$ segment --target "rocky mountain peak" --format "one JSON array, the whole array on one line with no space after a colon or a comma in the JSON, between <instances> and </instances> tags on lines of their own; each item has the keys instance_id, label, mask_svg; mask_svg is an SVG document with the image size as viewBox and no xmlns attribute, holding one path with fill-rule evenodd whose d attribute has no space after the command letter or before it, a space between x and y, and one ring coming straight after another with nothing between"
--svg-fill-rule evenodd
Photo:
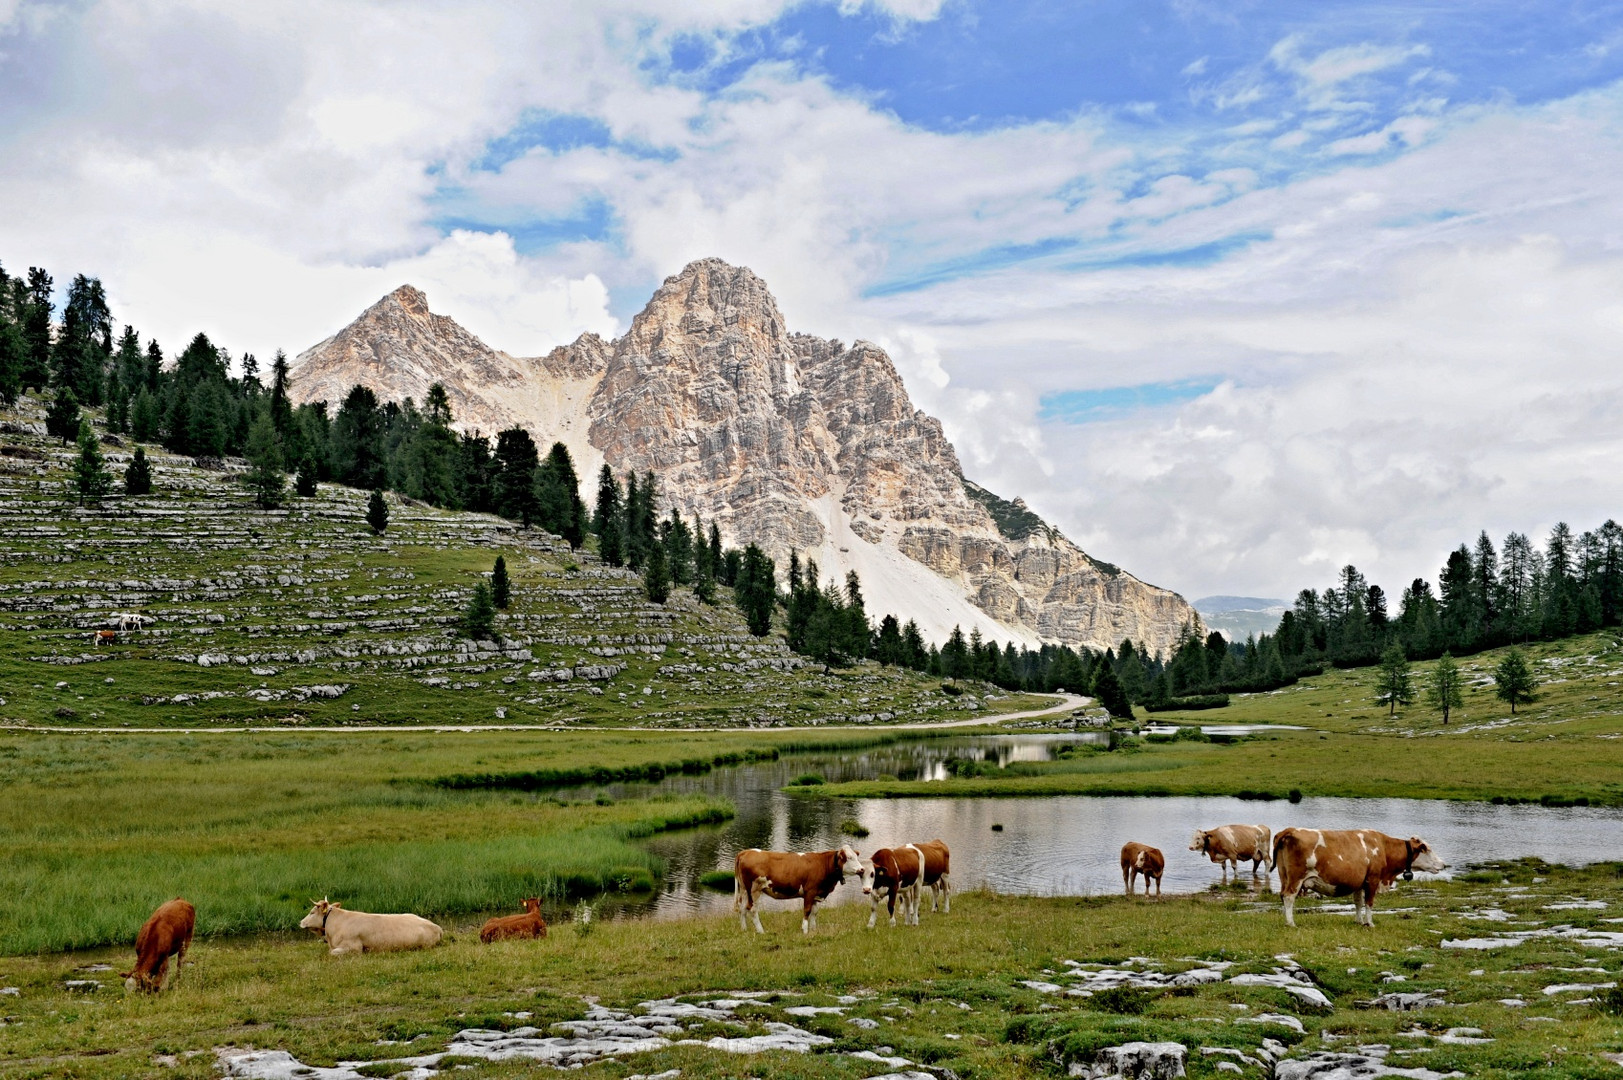
<instances>
[{"instance_id":1,"label":"rocky mountain peak","mask_svg":"<svg viewBox=\"0 0 1623 1080\"><path fill-rule=\"evenodd\" d=\"M542 357L523 359L493 350L453 321L431 313L424 293L406 284L386 296L348 327L297 358L293 393L300 400L341 401L355 382L369 385L384 399L421 398L432 381L445 383L460 425L490 433L520 423L542 444L563 440L586 478L606 462L616 473L653 471L659 479L662 508L714 520L730 544L757 543L783 565L792 551L816 560L826 581L858 572L871 610L916 619L926 634L940 641L957 625L993 640L1052 641L1103 648L1129 637L1153 650L1169 650L1192 611L1180 597L1089 557L1017 499L1009 502L968 481L938 421L915 408L889 356L876 345L791 334L765 281L747 268L711 258L694 261L664 281L623 337L610 342L589 334Z\"/></svg>"}]
</instances>

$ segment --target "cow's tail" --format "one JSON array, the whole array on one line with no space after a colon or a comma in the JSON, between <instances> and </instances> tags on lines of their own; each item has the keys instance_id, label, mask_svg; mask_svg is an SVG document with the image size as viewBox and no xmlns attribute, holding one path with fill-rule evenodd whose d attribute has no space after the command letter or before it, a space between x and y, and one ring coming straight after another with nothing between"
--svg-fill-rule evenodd
<instances>
[{"instance_id":1,"label":"cow's tail","mask_svg":"<svg viewBox=\"0 0 1623 1080\"><path fill-rule=\"evenodd\" d=\"M1274 836L1270 852L1270 871L1278 864L1281 847L1286 837L1287 830L1282 830Z\"/></svg>"}]
</instances>

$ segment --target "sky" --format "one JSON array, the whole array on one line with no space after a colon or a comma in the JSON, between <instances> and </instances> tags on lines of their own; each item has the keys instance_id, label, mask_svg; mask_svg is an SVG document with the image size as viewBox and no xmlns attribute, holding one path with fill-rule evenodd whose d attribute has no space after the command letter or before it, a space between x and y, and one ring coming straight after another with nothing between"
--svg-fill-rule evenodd
<instances>
[{"instance_id":1,"label":"sky","mask_svg":"<svg viewBox=\"0 0 1623 1080\"><path fill-rule=\"evenodd\" d=\"M529 356L588 332L619 334L665 276L706 255L750 266L769 283L792 329L886 347L919 407L941 418L970 479L1029 504L1092 554L1193 598L1212 593L1281 597L1328 584L1349 561L1393 594L1482 530L1542 537L1560 519L1586 530L1623 510L1623 0L1269 3L1258 0L905 0L510 3L331 0L254 5L166 0L0 0L0 265L101 277L116 316L173 350L201 330L236 353L301 352L403 281L493 346Z\"/></svg>"}]
</instances>

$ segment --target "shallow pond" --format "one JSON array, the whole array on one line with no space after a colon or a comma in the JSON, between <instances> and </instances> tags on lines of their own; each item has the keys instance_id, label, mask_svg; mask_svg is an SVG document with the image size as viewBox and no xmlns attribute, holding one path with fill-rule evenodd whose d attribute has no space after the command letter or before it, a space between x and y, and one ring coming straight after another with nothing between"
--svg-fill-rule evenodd
<instances>
[{"instance_id":1,"label":"shallow pond","mask_svg":"<svg viewBox=\"0 0 1623 1080\"><path fill-rule=\"evenodd\" d=\"M603 913L626 917L676 917L730 911L732 895L703 888L698 879L709 870L730 870L737 850L750 847L806 851L852 844L866 856L880 847L940 837L951 848L955 889L989 887L1001 893L1030 895L1094 895L1122 890L1118 853L1123 842L1137 840L1160 848L1168 860L1162 887L1169 892L1197 891L1219 881L1220 869L1187 847L1194 830L1232 823L1331 828L1369 827L1397 836L1422 836L1454 869L1484 861L1531 856L1574 865L1623 858L1623 808L1553 808L1407 799L1304 798L1301 803L1244 801L1228 797L1159 797L913 798L889 800L835 800L787 796L779 790L798 776L814 772L833 782L883 776L927 781L945 777L949 758L977 758L1008 762L1048 760L1058 744L1104 741L1102 733L963 737L923 740L860 751L787 756L775 762L717 770L700 777L671 777L657 785L610 786L610 794L637 797L655 789L707 792L733 799L739 814L727 825L656 836L648 846L668 861L666 876L657 895L627 901L605 900ZM860 840L841 833L840 824L854 819L870 832ZM859 888L837 888L831 902L861 901ZM790 904L768 901L769 909L788 909Z\"/></svg>"}]
</instances>

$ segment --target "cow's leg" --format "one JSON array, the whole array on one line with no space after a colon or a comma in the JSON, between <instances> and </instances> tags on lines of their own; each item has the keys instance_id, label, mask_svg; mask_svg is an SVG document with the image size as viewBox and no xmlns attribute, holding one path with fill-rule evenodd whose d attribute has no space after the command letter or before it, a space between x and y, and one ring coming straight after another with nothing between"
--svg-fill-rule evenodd
<instances>
[{"instance_id":1,"label":"cow's leg","mask_svg":"<svg viewBox=\"0 0 1623 1080\"><path fill-rule=\"evenodd\" d=\"M1286 925L1290 927L1295 927L1294 916L1294 906L1297 893L1297 889L1290 888L1282 883L1283 909Z\"/></svg>"},{"instance_id":2,"label":"cow's leg","mask_svg":"<svg viewBox=\"0 0 1623 1080\"><path fill-rule=\"evenodd\" d=\"M942 913L950 913L950 895L951 891L949 873L943 872L938 879L937 885L942 895ZM934 911L934 888L932 894L932 911Z\"/></svg>"},{"instance_id":3,"label":"cow's leg","mask_svg":"<svg viewBox=\"0 0 1623 1080\"><path fill-rule=\"evenodd\" d=\"M922 902L922 883L916 880L909 890L908 904L910 915L909 920L911 925L916 926L920 925L920 917Z\"/></svg>"},{"instance_id":4,"label":"cow's leg","mask_svg":"<svg viewBox=\"0 0 1623 1080\"><path fill-rule=\"evenodd\" d=\"M1162 894L1162 877L1158 874L1155 879L1156 893L1156 898L1159 899ZM1148 889L1146 891L1148 894Z\"/></svg>"},{"instance_id":5,"label":"cow's leg","mask_svg":"<svg viewBox=\"0 0 1623 1080\"><path fill-rule=\"evenodd\" d=\"M1134 887L1134 870L1130 863L1123 867L1123 875L1125 892L1129 896L1133 895Z\"/></svg>"},{"instance_id":6,"label":"cow's leg","mask_svg":"<svg viewBox=\"0 0 1623 1080\"><path fill-rule=\"evenodd\" d=\"M809 934L814 927L815 911L815 899L808 897L803 900L803 911L802 930L803 934Z\"/></svg>"},{"instance_id":7,"label":"cow's leg","mask_svg":"<svg viewBox=\"0 0 1623 1080\"><path fill-rule=\"evenodd\" d=\"M870 916L866 927L871 931L875 928L877 920L877 915L879 908L879 896L876 889L871 895L871 905Z\"/></svg>"},{"instance_id":8,"label":"cow's leg","mask_svg":"<svg viewBox=\"0 0 1623 1080\"><path fill-rule=\"evenodd\" d=\"M748 907L757 933L765 934L759 915L758 901L765 888L764 879L759 879L751 884L748 899Z\"/></svg>"},{"instance_id":9,"label":"cow's leg","mask_svg":"<svg viewBox=\"0 0 1623 1080\"><path fill-rule=\"evenodd\" d=\"M1366 928L1373 929L1373 906L1380 887L1375 883L1371 883L1364 891L1362 895L1364 914L1363 922Z\"/></svg>"}]
</instances>

